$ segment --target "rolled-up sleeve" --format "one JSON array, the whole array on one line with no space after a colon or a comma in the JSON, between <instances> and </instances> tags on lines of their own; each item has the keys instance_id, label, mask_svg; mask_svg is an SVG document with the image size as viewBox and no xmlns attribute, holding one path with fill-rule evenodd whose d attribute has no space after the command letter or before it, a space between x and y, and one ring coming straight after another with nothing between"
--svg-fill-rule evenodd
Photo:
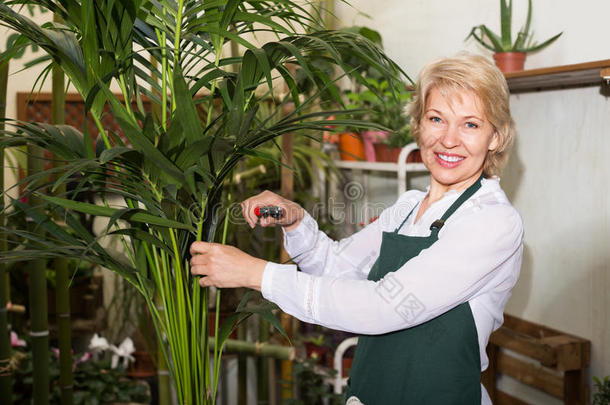
<instances>
[{"instance_id":1,"label":"rolled-up sleeve","mask_svg":"<svg viewBox=\"0 0 610 405\"><path fill-rule=\"evenodd\" d=\"M509 278L517 278L521 260L523 231L521 218L511 205L495 204L469 210L458 218L450 218L439 234L439 240L397 270L389 273L382 279L376 282L360 278L345 278L334 275L333 269L327 266L321 274L309 274L298 272L295 265L268 264L263 275L262 293L264 297L276 303L284 311L306 322L315 323L331 328L364 334L381 334L417 325L435 317L476 296L503 283Z\"/></svg>"}]
</instances>

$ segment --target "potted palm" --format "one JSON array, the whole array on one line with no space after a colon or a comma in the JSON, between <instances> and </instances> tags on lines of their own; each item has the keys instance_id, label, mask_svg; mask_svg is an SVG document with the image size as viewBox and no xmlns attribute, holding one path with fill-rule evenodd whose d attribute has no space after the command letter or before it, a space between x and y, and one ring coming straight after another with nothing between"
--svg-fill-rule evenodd
<instances>
[{"instance_id":1,"label":"potted palm","mask_svg":"<svg viewBox=\"0 0 610 405\"><path fill-rule=\"evenodd\" d=\"M533 33L530 29L532 10L532 0L528 0L528 9L525 25L519 30L513 42L512 29L512 0L500 0L501 18L501 34L499 35L490 30L486 25L480 25L473 27L470 33L466 39L472 37L484 47L494 52L494 61L501 71L506 72L523 70L526 54L532 52L537 51L549 45L560 37L562 32L539 44L533 40Z\"/></svg>"},{"instance_id":2,"label":"potted palm","mask_svg":"<svg viewBox=\"0 0 610 405\"><path fill-rule=\"evenodd\" d=\"M55 180L49 183L47 175L34 175L27 179L27 193L40 198L35 206L12 200L10 206L24 211L33 225L46 231L45 238L24 230L17 230L25 242L19 248L3 253L2 261L70 256L111 269L133 285L146 301L180 404L212 404L216 402L221 354L234 327L255 312L282 329L266 304L252 307L244 301L223 324L216 317L213 334L208 326L209 291L200 287L188 268L188 247L193 240L224 242L227 234L229 198L224 187L239 161L253 155L282 164L258 147L283 134L303 131L312 137L323 132L333 114L335 124L363 128L371 124L345 116L344 111L318 111L310 109L323 91L334 95L337 103L341 103L335 82L347 74L366 87L367 83L345 56L366 62L393 84L403 72L375 45L358 34L325 30L319 11L290 0L249 1L149 0L47 0L42 4L64 22L39 25L8 7L24 0L0 3L0 22L41 47L60 65L82 98L101 135L92 144L89 133L69 126L12 122L0 139L0 147L32 144L53 152L54 159L66 163L52 170ZM276 99L279 120L255 120L260 97ZM289 65L297 65L319 90L302 95ZM103 234L96 234L80 225L79 213L107 219ZM106 130L101 121L104 105L109 107L123 134ZM340 74L332 78L314 67L318 61L332 62ZM57 194L60 183L78 173L77 189ZM97 196L99 204L74 201L74 193L88 191ZM114 239L125 248L126 260L100 241ZM257 32L273 32L273 40L261 45L253 42ZM241 46L244 53L226 55L231 43ZM143 108L145 98L154 106L151 112ZM120 89L120 96L110 90L115 86ZM222 294L216 293L217 308Z\"/></svg>"}]
</instances>

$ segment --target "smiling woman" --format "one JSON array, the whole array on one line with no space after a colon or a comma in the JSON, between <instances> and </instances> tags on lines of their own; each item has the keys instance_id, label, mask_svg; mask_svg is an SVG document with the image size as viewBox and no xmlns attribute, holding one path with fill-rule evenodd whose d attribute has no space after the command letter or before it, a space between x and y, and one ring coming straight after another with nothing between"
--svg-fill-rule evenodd
<instances>
[{"instance_id":1,"label":"smiling woman","mask_svg":"<svg viewBox=\"0 0 610 405\"><path fill-rule=\"evenodd\" d=\"M523 229L521 218L502 192L497 175L505 162L514 134L506 82L496 67L482 57L465 55L432 63L422 70L410 108L414 135L421 149L424 163L431 171L429 192L407 191L375 221L348 238L335 242L318 229L316 221L298 205L268 191L241 202L245 217L253 228L256 223L256 207L274 205L287 214L279 219L267 217L260 226L283 226L285 248L299 267L260 261L230 247L201 243L193 246L193 270L207 278L204 285L245 286L261 290L265 298L276 303L286 312L304 321L360 334L346 393L347 404L491 404L491 400L480 384L481 372L488 367L486 348L490 334L502 325L504 307L517 280L521 266Z\"/></svg>"}]
</instances>

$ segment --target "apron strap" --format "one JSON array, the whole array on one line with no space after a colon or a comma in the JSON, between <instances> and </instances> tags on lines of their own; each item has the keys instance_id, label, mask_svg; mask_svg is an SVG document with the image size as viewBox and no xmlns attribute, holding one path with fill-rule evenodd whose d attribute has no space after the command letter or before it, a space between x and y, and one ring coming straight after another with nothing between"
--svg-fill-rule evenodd
<instances>
[{"instance_id":1,"label":"apron strap","mask_svg":"<svg viewBox=\"0 0 610 405\"><path fill-rule=\"evenodd\" d=\"M449 208L445 212L441 219L438 219L433 222L430 227L430 230L434 232L438 232L442 227L447 219L468 199L477 191L481 188L481 182L484 176L481 174L477 181L467 188Z\"/></svg>"},{"instance_id":2,"label":"apron strap","mask_svg":"<svg viewBox=\"0 0 610 405\"><path fill-rule=\"evenodd\" d=\"M441 219L438 219L433 222L430 227L430 230L434 232L438 232L442 227L447 219L468 199L481 187L481 181L484 177L482 173L477 181L467 188L449 208L445 212ZM416 207L418 207L420 203L417 203L412 209L407 216L402 222L395 230L394 233L398 233L398 232L409 218L414 211Z\"/></svg>"},{"instance_id":3,"label":"apron strap","mask_svg":"<svg viewBox=\"0 0 610 405\"><path fill-rule=\"evenodd\" d=\"M419 204L418 202L411 210L407 216L402 222L395 230L394 233L398 233L398 232L400 229L409 218L414 211L415 209Z\"/></svg>"}]
</instances>

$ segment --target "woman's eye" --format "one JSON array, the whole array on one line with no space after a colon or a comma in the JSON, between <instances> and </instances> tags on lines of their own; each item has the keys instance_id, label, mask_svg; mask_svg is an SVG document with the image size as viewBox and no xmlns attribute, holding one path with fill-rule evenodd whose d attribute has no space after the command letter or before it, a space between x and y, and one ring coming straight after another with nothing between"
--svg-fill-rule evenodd
<instances>
[{"instance_id":1,"label":"woman's eye","mask_svg":"<svg viewBox=\"0 0 610 405\"><path fill-rule=\"evenodd\" d=\"M479 127L476 123L471 122L467 122L466 124L467 128L475 129Z\"/></svg>"},{"instance_id":2,"label":"woman's eye","mask_svg":"<svg viewBox=\"0 0 610 405\"><path fill-rule=\"evenodd\" d=\"M440 123L441 121L442 120L438 117L432 117L431 116L430 121L436 123Z\"/></svg>"}]
</instances>

